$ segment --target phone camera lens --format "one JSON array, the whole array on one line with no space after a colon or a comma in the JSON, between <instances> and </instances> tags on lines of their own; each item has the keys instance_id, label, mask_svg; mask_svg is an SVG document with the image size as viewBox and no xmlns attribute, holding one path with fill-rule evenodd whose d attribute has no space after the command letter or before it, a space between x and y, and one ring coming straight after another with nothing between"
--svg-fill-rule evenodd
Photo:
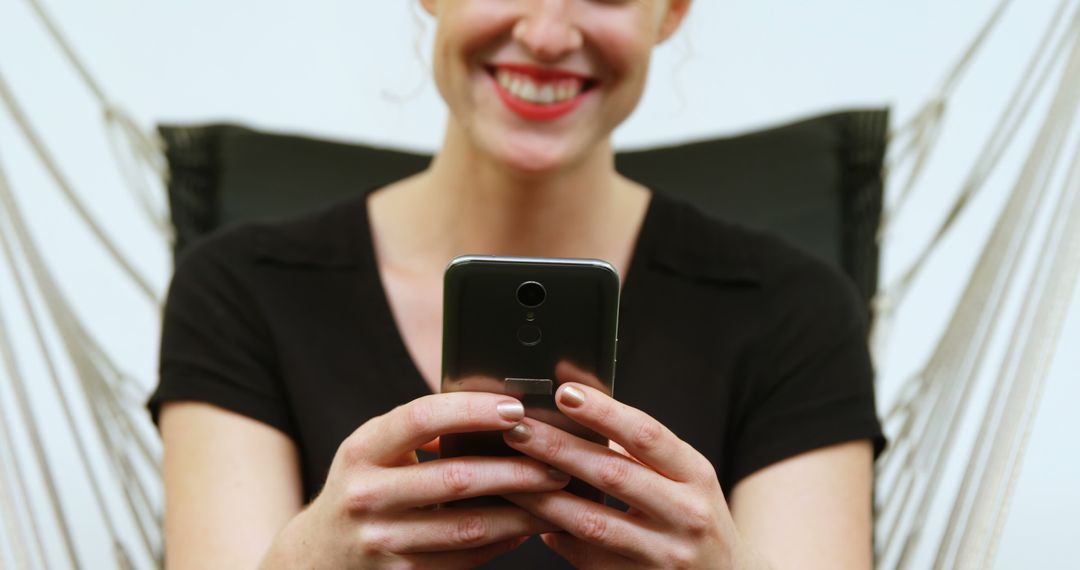
<instances>
[{"instance_id":1,"label":"phone camera lens","mask_svg":"<svg viewBox=\"0 0 1080 570\"><path fill-rule=\"evenodd\" d=\"M519 303L528 308L534 308L540 306L544 301L546 297L546 292L544 288L540 283L533 281L528 281L521 284L517 290L517 299Z\"/></svg>"}]
</instances>

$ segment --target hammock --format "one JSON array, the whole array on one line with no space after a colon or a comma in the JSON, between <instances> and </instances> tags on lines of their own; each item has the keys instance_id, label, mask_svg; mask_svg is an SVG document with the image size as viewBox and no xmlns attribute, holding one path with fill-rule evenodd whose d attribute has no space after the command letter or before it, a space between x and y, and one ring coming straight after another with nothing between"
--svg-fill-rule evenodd
<instances>
[{"instance_id":1,"label":"hammock","mask_svg":"<svg viewBox=\"0 0 1080 570\"><path fill-rule=\"evenodd\" d=\"M1044 36L944 218L911 264L873 297L875 312L874 351L880 369L895 316L936 250L992 178L1003 154L1015 148L1015 135L1024 125L1040 124L1039 132L956 308L928 362L884 402L885 429L892 444L878 463L875 543L879 568L991 566L1043 386L1080 271L1080 154L1077 150L1077 107L1080 102L1080 0L1061 0ZM34 241L0 154L0 261L14 286L16 306L0 306L0 499L0 563L18 568L73 567L145 567L162 561L160 451L157 436L144 411L144 384L123 371L80 321ZM112 151L137 204L165 241L174 241L173 228L161 205L168 172L164 144L129 118L88 70L38 0L26 0L100 108ZM989 37L1008 13L1012 0L1002 0L920 113L892 133L886 172L893 195L886 205L879 235L886 241L904 216L941 137L954 92ZM93 216L24 111L0 70L0 103L65 200L119 269L142 294L145 308L159 315L161 297ZM26 375L15 339L30 339L47 364L47 379L57 398L51 402L77 447L77 460L61 467L50 457L39 410L30 393L40 380ZM74 477L84 480L111 543L112 561L81 558L71 506L60 500L61 480ZM1004 329L1010 339L1001 365L990 375L985 370L991 343ZM1032 250L1040 252L1028 277L1019 269ZM930 525L932 511L946 508L948 525ZM1008 299L1023 298L1015 318L1006 314ZM945 475L963 457L962 478ZM1045 116L1034 116L1040 100L1051 100ZM27 326L14 330L11 315L21 315ZM1044 232L1035 222L1050 211Z\"/></svg>"}]
</instances>

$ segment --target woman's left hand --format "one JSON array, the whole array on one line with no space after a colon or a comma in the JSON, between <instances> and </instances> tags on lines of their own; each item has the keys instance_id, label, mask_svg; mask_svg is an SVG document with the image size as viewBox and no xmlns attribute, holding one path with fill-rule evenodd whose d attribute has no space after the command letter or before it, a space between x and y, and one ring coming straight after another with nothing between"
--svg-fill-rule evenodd
<instances>
[{"instance_id":1,"label":"woman's left hand","mask_svg":"<svg viewBox=\"0 0 1080 570\"><path fill-rule=\"evenodd\" d=\"M563 383L555 394L558 407L567 417L620 445L625 454L528 417L516 429L504 433L510 447L582 480L631 506L627 513L563 491L506 495L507 499L527 511L566 530L541 536L547 546L579 568L643 567L656 568L743 568L761 563L740 540L715 471L709 460L648 414L621 403L587 384L598 385L595 379L562 364L556 374L579 381Z\"/></svg>"}]
</instances>

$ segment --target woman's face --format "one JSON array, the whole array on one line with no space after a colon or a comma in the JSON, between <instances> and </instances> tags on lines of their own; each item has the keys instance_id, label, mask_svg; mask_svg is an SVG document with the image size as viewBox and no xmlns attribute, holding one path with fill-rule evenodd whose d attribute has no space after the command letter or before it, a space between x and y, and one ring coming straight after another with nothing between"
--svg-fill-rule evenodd
<instances>
[{"instance_id":1,"label":"woman's face","mask_svg":"<svg viewBox=\"0 0 1080 570\"><path fill-rule=\"evenodd\" d=\"M453 117L476 149L519 171L541 173L571 167L595 150L634 109L644 89L652 48L675 31L691 0L422 0L425 7L437 20L434 56L434 79Z\"/></svg>"}]
</instances>

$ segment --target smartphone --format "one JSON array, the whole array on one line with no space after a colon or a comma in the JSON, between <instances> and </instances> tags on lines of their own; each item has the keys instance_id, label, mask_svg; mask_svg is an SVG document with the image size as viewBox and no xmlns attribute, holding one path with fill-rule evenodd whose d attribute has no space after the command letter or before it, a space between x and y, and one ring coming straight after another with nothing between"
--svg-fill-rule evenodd
<instances>
[{"instance_id":1,"label":"smartphone","mask_svg":"<svg viewBox=\"0 0 1080 570\"><path fill-rule=\"evenodd\" d=\"M511 395L522 400L527 416L606 446L607 439L575 423L558 411L553 397L558 386L554 367L564 360L598 378L596 388L614 396L620 281L617 271L605 260L583 259L465 256L450 261L444 276L442 371L442 392L483 391ZM520 454L505 444L501 431L442 435L440 439L440 457L477 455L507 456ZM605 501L602 492L574 478L566 490L599 502ZM458 502L472 505L501 503L499 497Z\"/></svg>"}]
</instances>

